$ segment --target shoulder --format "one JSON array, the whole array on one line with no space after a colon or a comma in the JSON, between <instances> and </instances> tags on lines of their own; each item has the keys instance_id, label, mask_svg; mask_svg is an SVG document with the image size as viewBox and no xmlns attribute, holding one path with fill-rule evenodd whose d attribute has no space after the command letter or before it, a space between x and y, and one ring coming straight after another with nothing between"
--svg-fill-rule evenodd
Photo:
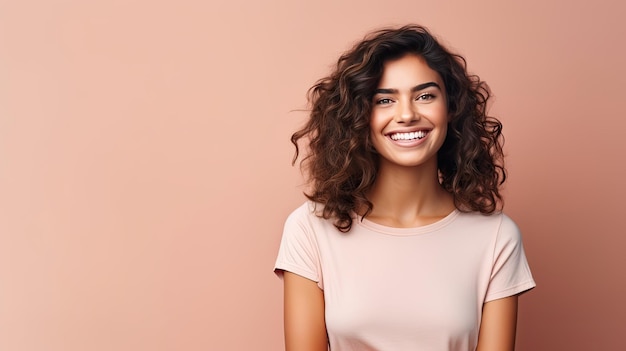
<instances>
[{"instance_id":1,"label":"shoulder","mask_svg":"<svg viewBox=\"0 0 626 351\"><path fill-rule=\"evenodd\" d=\"M315 207L309 203L305 203L294 210L286 219L278 255L275 266L275 272L282 276L282 271L288 271L317 282L319 287L322 288L321 277L321 258L318 237L320 232L318 223L320 219L315 214Z\"/></svg>"},{"instance_id":2,"label":"shoulder","mask_svg":"<svg viewBox=\"0 0 626 351\"><path fill-rule=\"evenodd\" d=\"M456 221L469 228L487 226L499 231L512 232L519 232L517 224L507 215L501 212L497 212L492 214L483 214L479 212L462 212L460 210Z\"/></svg>"},{"instance_id":3,"label":"shoulder","mask_svg":"<svg viewBox=\"0 0 626 351\"><path fill-rule=\"evenodd\" d=\"M456 220L456 228L464 233L471 233L473 237L481 236L490 241L506 242L513 241L521 241L521 233L519 228L515 221L505 214L501 212L490 214L484 214L477 212L460 212Z\"/></svg>"},{"instance_id":4,"label":"shoulder","mask_svg":"<svg viewBox=\"0 0 626 351\"><path fill-rule=\"evenodd\" d=\"M500 216L499 235L500 237L504 236L505 237L517 238L517 239L521 238L521 232L518 226L510 217L503 213L499 213L499 218Z\"/></svg>"},{"instance_id":5,"label":"shoulder","mask_svg":"<svg viewBox=\"0 0 626 351\"><path fill-rule=\"evenodd\" d=\"M310 201L309 201L302 204L291 212L287 218L286 223L303 223L322 220L321 216L323 205L321 204Z\"/></svg>"},{"instance_id":6,"label":"shoulder","mask_svg":"<svg viewBox=\"0 0 626 351\"><path fill-rule=\"evenodd\" d=\"M331 220L322 218L323 204L307 201L298 207L290 213L285 222L285 231L314 232L319 232L331 227L334 228Z\"/></svg>"},{"instance_id":7,"label":"shoulder","mask_svg":"<svg viewBox=\"0 0 626 351\"><path fill-rule=\"evenodd\" d=\"M500 250L504 252L510 251L513 252L521 250L523 251L522 236L521 232L518 226L511 218L504 214L500 214L501 219L497 234L496 241L496 251Z\"/></svg>"}]
</instances>

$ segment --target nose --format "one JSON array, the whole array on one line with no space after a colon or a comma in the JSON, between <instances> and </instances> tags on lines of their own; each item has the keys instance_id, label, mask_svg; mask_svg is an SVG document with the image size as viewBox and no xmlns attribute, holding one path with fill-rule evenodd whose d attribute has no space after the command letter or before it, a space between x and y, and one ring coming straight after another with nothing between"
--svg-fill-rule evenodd
<instances>
[{"instance_id":1,"label":"nose","mask_svg":"<svg viewBox=\"0 0 626 351\"><path fill-rule=\"evenodd\" d=\"M397 123L411 123L419 119L419 114L415 111L415 107L410 99L405 101L401 102L397 105L396 117L395 119Z\"/></svg>"}]
</instances>

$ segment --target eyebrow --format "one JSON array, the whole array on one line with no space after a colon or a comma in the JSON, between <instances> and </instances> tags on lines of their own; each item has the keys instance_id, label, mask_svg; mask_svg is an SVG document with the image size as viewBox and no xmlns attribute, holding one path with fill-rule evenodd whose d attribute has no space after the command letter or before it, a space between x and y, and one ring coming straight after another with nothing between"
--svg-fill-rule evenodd
<instances>
[{"instance_id":1,"label":"eyebrow","mask_svg":"<svg viewBox=\"0 0 626 351\"><path fill-rule=\"evenodd\" d=\"M412 88L411 87L411 92L416 92L433 86L441 90L441 88L437 83L433 82L428 82L426 83L420 84ZM374 94L395 94L399 92L398 89L376 89Z\"/></svg>"}]
</instances>

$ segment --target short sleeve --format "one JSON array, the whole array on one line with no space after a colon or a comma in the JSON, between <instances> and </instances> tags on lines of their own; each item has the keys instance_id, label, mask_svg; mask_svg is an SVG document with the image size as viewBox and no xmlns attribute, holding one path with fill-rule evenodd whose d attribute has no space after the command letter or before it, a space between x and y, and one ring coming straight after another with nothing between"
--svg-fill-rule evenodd
<instances>
[{"instance_id":1,"label":"short sleeve","mask_svg":"<svg viewBox=\"0 0 626 351\"><path fill-rule=\"evenodd\" d=\"M531 289L536 285L534 281L525 255L520 231L516 224L506 215L502 215L502 221L500 225L494 249L493 262L489 285L486 293L485 302L515 295Z\"/></svg>"},{"instance_id":2,"label":"short sleeve","mask_svg":"<svg viewBox=\"0 0 626 351\"><path fill-rule=\"evenodd\" d=\"M283 271L288 271L313 281L317 282L318 286L323 289L319 251L314 232L308 217L315 215L308 212L308 207L306 204L293 212L286 220L276 262L274 267L274 271L278 276L282 278Z\"/></svg>"}]
</instances>

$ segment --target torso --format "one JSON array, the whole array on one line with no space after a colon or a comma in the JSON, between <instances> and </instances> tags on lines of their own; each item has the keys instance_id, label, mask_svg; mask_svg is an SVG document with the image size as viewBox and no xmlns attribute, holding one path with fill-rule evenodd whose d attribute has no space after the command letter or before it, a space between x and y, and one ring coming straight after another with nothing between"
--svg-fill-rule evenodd
<instances>
[{"instance_id":1,"label":"torso","mask_svg":"<svg viewBox=\"0 0 626 351\"><path fill-rule=\"evenodd\" d=\"M520 277L524 285L508 277L501 282L491 283L498 239L503 221L507 223L505 237L517 238L517 229L512 221L502 214L487 216L476 213L463 213L455 210L443 218L433 223L415 228L393 228L365 219L356 218L350 233L341 233L333 225L332 221L317 217L311 210L312 204L308 203L294 212L285 227L289 245L294 251L285 247L284 254L279 255L277 266L318 282L324 293L326 326L332 351L359 350L398 351L421 350L464 351L476 348L483 305L494 289L515 293L510 287L501 288L505 283L526 289L533 281L527 268Z\"/></svg>"}]
</instances>

